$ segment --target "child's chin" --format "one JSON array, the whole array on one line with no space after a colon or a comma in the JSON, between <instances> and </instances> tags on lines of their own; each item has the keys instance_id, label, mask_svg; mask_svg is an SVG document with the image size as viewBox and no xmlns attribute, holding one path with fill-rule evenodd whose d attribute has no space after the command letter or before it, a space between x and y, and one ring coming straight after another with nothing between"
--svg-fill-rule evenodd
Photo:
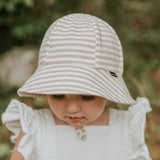
<instances>
[{"instance_id":1,"label":"child's chin","mask_svg":"<svg viewBox=\"0 0 160 160\"><path fill-rule=\"evenodd\" d=\"M75 128L81 128L85 125L84 124L78 123L74 123L72 124L68 124Z\"/></svg>"}]
</instances>

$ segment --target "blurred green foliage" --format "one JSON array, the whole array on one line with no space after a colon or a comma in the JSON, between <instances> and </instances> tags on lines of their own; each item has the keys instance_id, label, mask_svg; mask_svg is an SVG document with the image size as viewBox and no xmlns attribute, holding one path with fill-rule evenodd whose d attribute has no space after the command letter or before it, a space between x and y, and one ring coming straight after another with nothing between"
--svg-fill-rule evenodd
<instances>
[{"instance_id":1,"label":"blurred green foliage","mask_svg":"<svg viewBox=\"0 0 160 160\"><path fill-rule=\"evenodd\" d=\"M160 46L159 48L160 40L160 0L84 0L11 0L0 0L0 55L2 55L11 48L15 46L33 45L40 46L41 41L46 30L50 24L58 18L67 14L81 12L95 15L108 22L116 31L122 43L124 53L125 69L124 77L131 92L134 98L138 96L145 96L149 97L153 109L152 118L150 117L147 124L147 131L146 138L153 160L160 160L160 155L158 146L160 146L160 127L156 124L160 123L159 117L160 115L160 78L159 74L160 70ZM33 100L29 99L25 100L17 97L16 92L17 88L9 88L0 84L0 114L4 111L11 98L16 98L29 103L35 104L39 107L42 102L41 100ZM9 141L10 134L2 124L0 127L0 160L9 159L9 151L13 146Z\"/></svg>"}]
</instances>

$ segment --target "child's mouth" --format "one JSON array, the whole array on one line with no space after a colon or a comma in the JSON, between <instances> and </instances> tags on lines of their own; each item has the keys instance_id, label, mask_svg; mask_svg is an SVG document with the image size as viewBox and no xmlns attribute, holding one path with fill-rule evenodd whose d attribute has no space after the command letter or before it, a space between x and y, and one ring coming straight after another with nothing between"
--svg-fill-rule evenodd
<instances>
[{"instance_id":1,"label":"child's mouth","mask_svg":"<svg viewBox=\"0 0 160 160\"><path fill-rule=\"evenodd\" d=\"M83 120L85 118L83 117L68 117L69 120L73 122L79 122Z\"/></svg>"}]
</instances>

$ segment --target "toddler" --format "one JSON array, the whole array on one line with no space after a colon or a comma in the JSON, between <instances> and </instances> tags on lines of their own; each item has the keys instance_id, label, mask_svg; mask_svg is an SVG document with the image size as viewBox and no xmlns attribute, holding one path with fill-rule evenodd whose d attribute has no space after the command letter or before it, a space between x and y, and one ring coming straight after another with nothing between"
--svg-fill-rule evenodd
<instances>
[{"instance_id":1,"label":"toddler","mask_svg":"<svg viewBox=\"0 0 160 160\"><path fill-rule=\"evenodd\" d=\"M35 72L18 91L19 96L31 97L46 96L50 108L32 110L32 108L16 100L12 100L2 117L3 122L13 134L10 140L16 145L12 152L11 160L103 160L151 160L147 147L145 143L144 134L146 117L146 113L152 111L147 98L139 98L133 100L126 86L122 76L123 72L123 57L122 48L118 36L110 25L97 17L91 15L79 13L80 14L71 14L63 17L57 20L50 26L45 35L41 45L40 50L38 66ZM122 111L106 107L108 101L130 105L127 111Z\"/></svg>"}]
</instances>

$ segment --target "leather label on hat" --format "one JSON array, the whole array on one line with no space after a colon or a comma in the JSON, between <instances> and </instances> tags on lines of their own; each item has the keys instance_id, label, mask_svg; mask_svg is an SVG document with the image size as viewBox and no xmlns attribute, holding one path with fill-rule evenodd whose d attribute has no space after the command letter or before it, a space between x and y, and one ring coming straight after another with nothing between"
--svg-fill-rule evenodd
<instances>
[{"instance_id":1,"label":"leather label on hat","mask_svg":"<svg viewBox=\"0 0 160 160\"><path fill-rule=\"evenodd\" d=\"M114 77L118 77L116 73L109 71L112 76Z\"/></svg>"}]
</instances>

